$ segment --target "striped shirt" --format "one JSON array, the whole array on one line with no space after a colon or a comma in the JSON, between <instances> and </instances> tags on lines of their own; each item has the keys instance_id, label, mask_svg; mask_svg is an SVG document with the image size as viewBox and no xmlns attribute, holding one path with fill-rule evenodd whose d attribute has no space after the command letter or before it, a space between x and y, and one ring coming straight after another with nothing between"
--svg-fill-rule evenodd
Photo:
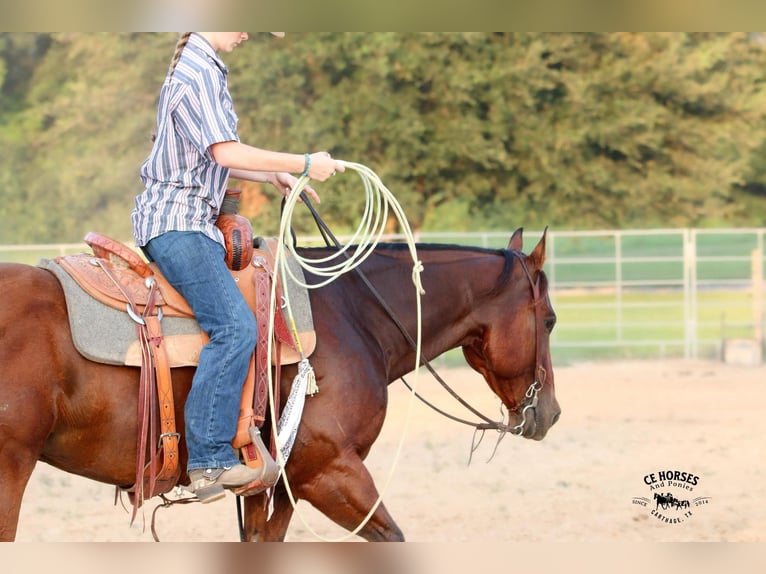
<instances>
[{"instance_id":1,"label":"striped shirt","mask_svg":"<svg viewBox=\"0 0 766 574\"><path fill-rule=\"evenodd\" d=\"M228 69L205 38L194 32L184 48L171 79L169 74L161 89L158 106L156 138L151 152L141 167L139 175L146 189L136 197L132 218L136 246L144 246L153 238L167 231L199 231L224 245L223 236L215 224L224 195L230 171L216 163L210 151L211 144L227 141L239 141L237 133L237 118L227 84Z\"/></svg>"}]
</instances>

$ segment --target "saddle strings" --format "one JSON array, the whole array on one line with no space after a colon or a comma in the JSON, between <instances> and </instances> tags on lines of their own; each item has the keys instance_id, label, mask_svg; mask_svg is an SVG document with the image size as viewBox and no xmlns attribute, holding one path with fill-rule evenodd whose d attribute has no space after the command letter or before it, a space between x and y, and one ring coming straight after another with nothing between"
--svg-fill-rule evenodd
<instances>
[{"instance_id":1,"label":"saddle strings","mask_svg":"<svg viewBox=\"0 0 766 574\"><path fill-rule=\"evenodd\" d=\"M290 225L295 206L309 180L308 176L302 176L284 202L274 263L275 273L280 273L283 278L283 295L290 315L289 295L285 279L288 273L296 284L308 289L315 289L326 285L360 265L373 253L383 234L390 208L397 218L409 249L413 261L412 280L415 287L417 322L416 349L414 370L416 379L408 405L402 433L390 471L376 501L359 525L346 535L333 539L324 538L312 528L298 509L296 501L285 472L280 473L291 504L305 527L317 538L326 542L335 542L347 540L356 535L367 523L380 505L389 486L399 459L411 416L419 373L421 350L421 296L424 292L420 278L423 267L417 256L414 237L402 208L394 196L371 169L361 164L350 162L343 162L347 170L356 171L363 183L366 197L365 208L357 229L345 247L341 247L328 257L317 259L305 258L297 253ZM326 279L311 285L297 277L284 260L288 253L305 271ZM268 357L271 353L276 305L276 281L273 280L270 299ZM277 420L273 394L269 392L269 404L273 434L277 433ZM277 462L283 471L286 464L279 445L276 446ZM350 252L350 247L355 244L356 248Z\"/></svg>"}]
</instances>

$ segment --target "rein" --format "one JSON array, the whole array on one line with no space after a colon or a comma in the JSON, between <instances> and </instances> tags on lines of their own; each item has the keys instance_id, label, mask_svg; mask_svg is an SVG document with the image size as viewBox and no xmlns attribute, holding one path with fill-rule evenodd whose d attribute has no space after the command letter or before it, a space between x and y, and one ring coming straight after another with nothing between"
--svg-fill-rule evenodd
<instances>
[{"instance_id":1,"label":"rein","mask_svg":"<svg viewBox=\"0 0 766 574\"><path fill-rule=\"evenodd\" d=\"M471 455L477 449L486 430L496 430L500 435L490 458L494 456L500 442L506 433L521 435L527 420L527 412L536 408L540 391L545 383L547 372L542 365L543 329L542 304L544 300L540 295L540 279L534 282L525 261L514 251L517 260L521 265L531 287L535 309L536 339L535 363L536 362L534 379L525 393L525 401L510 412L521 412L521 420L519 424L511 426L487 417L459 396L437 372L428 360L421 353L421 363L451 396L465 408L483 421L478 423L459 418L439 408L415 391L404 377L399 378L409 390L422 402L438 413L453 421L474 427L475 433L482 432L481 437L478 442L474 439L471 450ZM417 348L415 342L394 312L358 266L354 270L362 280L412 347ZM341 249L341 244L315 209L305 193L301 191L301 198L310 211L327 245Z\"/></svg>"}]
</instances>

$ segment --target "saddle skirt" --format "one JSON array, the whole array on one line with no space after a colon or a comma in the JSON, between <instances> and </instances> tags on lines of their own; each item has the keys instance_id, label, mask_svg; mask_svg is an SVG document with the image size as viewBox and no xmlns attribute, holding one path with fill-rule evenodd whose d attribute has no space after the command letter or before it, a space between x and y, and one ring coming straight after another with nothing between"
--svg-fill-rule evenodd
<instances>
[{"instance_id":1,"label":"saddle skirt","mask_svg":"<svg viewBox=\"0 0 766 574\"><path fill-rule=\"evenodd\" d=\"M154 305L162 311L162 332L171 368L197 365L200 351L209 339L197 323L190 307L182 295L169 284L155 264L142 264L143 274L139 273L119 257L108 257L105 251L94 248L94 255L84 253L40 260L38 266L49 270L58 278L65 293L71 331L75 346L84 357L97 362L140 367L142 363L141 347L136 334L136 325L129 313L129 297L139 312L145 309L149 290L146 284L146 274L150 271L158 286ZM240 271L230 271L254 315L260 307L268 310L276 239L259 239L250 264ZM303 356L308 357L315 350L316 338L307 290L293 281L288 275L287 281L292 312ZM276 339L282 343L279 354L279 364L297 363L302 357L289 326L285 311L278 304L274 322ZM302 277L302 269L288 256L287 263L297 277ZM276 364L277 354L274 348L271 364ZM283 286L277 285L278 301ZM265 294L263 284L269 285Z\"/></svg>"}]
</instances>

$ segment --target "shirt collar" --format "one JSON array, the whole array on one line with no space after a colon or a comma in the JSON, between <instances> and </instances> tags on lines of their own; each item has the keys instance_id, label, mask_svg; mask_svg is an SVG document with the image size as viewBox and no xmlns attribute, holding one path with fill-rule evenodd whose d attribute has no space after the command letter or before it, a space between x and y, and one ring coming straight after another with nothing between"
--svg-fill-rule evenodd
<instances>
[{"instance_id":1,"label":"shirt collar","mask_svg":"<svg viewBox=\"0 0 766 574\"><path fill-rule=\"evenodd\" d=\"M198 49L214 62L222 71L225 75L229 73L227 67L214 49L204 36L197 33L192 33L189 39L187 46L192 46L197 49Z\"/></svg>"}]
</instances>

